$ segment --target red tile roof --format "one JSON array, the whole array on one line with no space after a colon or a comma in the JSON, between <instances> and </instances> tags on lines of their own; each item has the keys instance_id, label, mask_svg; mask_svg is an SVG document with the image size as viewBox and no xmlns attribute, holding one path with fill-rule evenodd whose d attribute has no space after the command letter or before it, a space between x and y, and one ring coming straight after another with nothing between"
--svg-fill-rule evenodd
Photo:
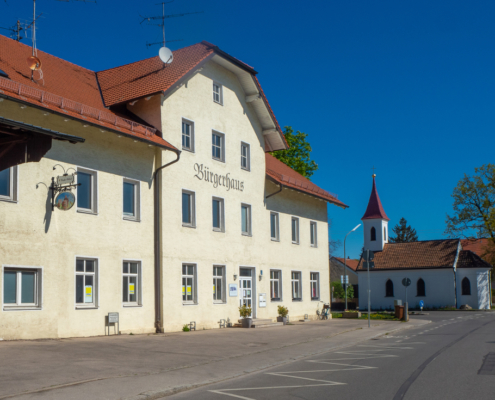
<instances>
[{"instance_id":1,"label":"red tile roof","mask_svg":"<svg viewBox=\"0 0 495 400\"><path fill-rule=\"evenodd\" d=\"M381 203L379 196L376 189L375 177L373 174L373 183L372 190L367 208L362 220L369 219L383 219L388 221L390 220L386 214Z\"/></svg>"},{"instance_id":2,"label":"red tile roof","mask_svg":"<svg viewBox=\"0 0 495 400\"><path fill-rule=\"evenodd\" d=\"M280 161L270 154L266 152L265 156L266 162L266 173L267 177L281 185L316 197L337 205L343 208L347 208L347 205L337 199L337 195L328 192L322 189L285 164Z\"/></svg>"},{"instance_id":3,"label":"red tile roof","mask_svg":"<svg viewBox=\"0 0 495 400\"><path fill-rule=\"evenodd\" d=\"M345 262L346 266L354 271L356 271L358 267L359 261L360 260L350 259L349 258L345 260ZM336 257L332 257L334 258L343 264L344 264L344 258Z\"/></svg>"},{"instance_id":4,"label":"red tile roof","mask_svg":"<svg viewBox=\"0 0 495 400\"><path fill-rule=\"evenodd\" d=\"M468 250L462 250L459 254L459 260L458 258L457 268L490 268L491 270L491 265L485 261L479 256L472 251Z\"/></svg>"},{"instance_id":5,"label":"red tile roof","mask_svg":"<svg viewBox=\"0 0 495 400\"><path fill-rule=\"evenodd\" d=\"M473 252L482 258L485 254L486 248L489 244L490 239L484 238L480 238L482 239L461 239L461 243L463 250L469 250Z\"/></svg>"}]
</instances>

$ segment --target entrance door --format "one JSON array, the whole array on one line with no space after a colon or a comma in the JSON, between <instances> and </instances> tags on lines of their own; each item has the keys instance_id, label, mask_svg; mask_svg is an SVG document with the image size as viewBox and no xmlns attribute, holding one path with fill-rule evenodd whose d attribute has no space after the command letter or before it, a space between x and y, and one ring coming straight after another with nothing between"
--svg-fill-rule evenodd
<instances>
[{"instance_id":1,"label":"entrance door","mask_svg":"<svg viewBox=\"0 0 495 400\"><path fill-rule=\"evenodd\" d=\"M240 273L239 284L239 302L240 306L247 305L245 306L253 308L252 300L253 296L252 284L251 269L241 269ZM251 314L250 318L253 315Z\"/></svg>"}]
</instances>

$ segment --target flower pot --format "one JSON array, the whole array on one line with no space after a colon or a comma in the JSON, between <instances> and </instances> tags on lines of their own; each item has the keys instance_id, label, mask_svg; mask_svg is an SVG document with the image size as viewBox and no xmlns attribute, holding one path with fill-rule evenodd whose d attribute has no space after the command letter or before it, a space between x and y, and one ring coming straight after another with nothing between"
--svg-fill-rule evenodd
<instances>
[{"instance_id":1,"label":"flower pot","mask_svg":"<svg viewBox=\"0 0 495 400\"><path fill-rule=\"evenodd\" d=\"M251 328L252 322L252 318L245 318L243 319L242 320L242 327L245 328Z\"/></svg>"},{"instance_id":2,"label":"flower pot","mask_svg":"<svg viewBox=\"0 0 495 400\"><path fill-rule=\"evenodd\" d=\"M286 317L282 317L278 316L277 318L277 322L282 322L284 326L285 325L287 324L287 319Z\"/></svg>"}]
</instances>

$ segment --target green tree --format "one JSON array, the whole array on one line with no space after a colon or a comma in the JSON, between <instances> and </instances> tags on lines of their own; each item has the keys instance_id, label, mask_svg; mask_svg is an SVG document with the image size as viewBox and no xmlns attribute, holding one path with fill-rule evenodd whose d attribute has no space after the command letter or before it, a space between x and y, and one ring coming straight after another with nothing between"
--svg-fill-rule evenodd
<instances>
[{"instance_id":1,"label":"green tree","mask_svg":"<svg viewBox=\"0 0 495 400\"><path fill-rule=\"evenodd\" d=\"M307 140L308 134L298 131L294 134L292 127L286 126L284 129L284 136L290 148L287 150L280 150L272 153L275 157L308 179L313 175L316 170L318 170L318 166L315 161L311 159L310 154L312 149Z\"/></svg>"},{"instance_id":2,"label":"green tree","mask_svg":"<svg viewBox=\"0 0 495 400\"><path fill-rule=\"evenodd\" d=\"M398 225L393 228L393 232L395 233L396 237L389 237L389 241L393 243L399 243L414 242L418 241L418 237L416 231L410 225L408 226L405 218L401 218Z\"/></svg>"},{"instance_id":3,"label":"green tree","mask_svg":"<svg viewBox=\"0 0 495 400\"><path fill-rule=\"evenodd\" d=\"M331 283L332 288L334 288L333 290L333 294L335 298L341 299L345 299L345 291L342 285L339 281L335 281ZM354 289L353 287L350 283L347 287L347 298L350 299L354 298Z\"/></svg>"},{"instance_id":4,"label":"green tree","mask_svg":"<svg viewBox=\"0 0 495 400\"><path fill-rule=\"evenodd\" d=\"M479 237L486 237L490 239L489 245L482 256L491 264L495 266L495 164L487 164L475 169L475 174L472 176L465 174L454 189L452 196L454 199L453 208L454 214L450 217L447 213L446 220L446 228L445 233L450 237L466 237L473 236L473 232L477 233Z\"/></svg>"}]
</instances>

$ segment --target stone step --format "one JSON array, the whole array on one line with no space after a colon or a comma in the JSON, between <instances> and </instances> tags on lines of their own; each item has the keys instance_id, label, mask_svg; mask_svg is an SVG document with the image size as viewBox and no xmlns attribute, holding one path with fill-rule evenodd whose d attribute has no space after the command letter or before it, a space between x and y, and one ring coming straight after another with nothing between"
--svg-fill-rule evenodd
<instances>
[{"instance_id":1,"label":"stone step","mask_svg":"<svg viewBox=\"0 0 495 400\"><path fill-rule=\"evenodd\" d=\"M281 322L273 322L269 324L254 324L253 323L252 328L267 328L279 326L283 326L283 323Z\"/></svg>"}]
</instances>

